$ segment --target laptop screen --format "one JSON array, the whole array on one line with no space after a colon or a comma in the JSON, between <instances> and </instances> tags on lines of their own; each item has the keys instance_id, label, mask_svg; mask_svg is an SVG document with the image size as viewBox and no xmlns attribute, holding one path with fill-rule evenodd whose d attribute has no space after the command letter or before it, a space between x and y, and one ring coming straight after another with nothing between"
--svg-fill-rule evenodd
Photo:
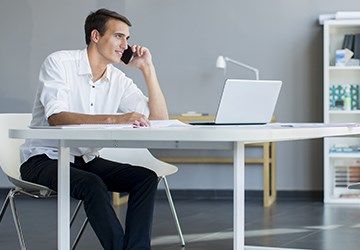
<instances>
[{"instance_id":1,"label":"laptop screen","mask_svg":"<svg viewBox=\"0 0 360 250\"><path fill-rule=\"evenodd\" d=\"M282 82L275 80L251 80L227 79L225 82L222 94L216 115L215 124L265 124L271 121L271 120L281 88Z\"/></svg>"}]
</instances>

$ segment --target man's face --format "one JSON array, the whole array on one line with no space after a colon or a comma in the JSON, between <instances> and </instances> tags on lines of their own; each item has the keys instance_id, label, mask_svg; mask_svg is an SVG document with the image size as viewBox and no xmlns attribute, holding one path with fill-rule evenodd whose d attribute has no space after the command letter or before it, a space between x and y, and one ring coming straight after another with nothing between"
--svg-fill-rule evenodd
<instances>
[{"instance_id":1,"label":"man's face","mask_svg":"<svg viewBox=\"0 0 360 250\"><path fill-rule=\"evenodd\" d=\"M104 35L100 37L96 45L98 53L99 53L103 60L105 60L107 64L115 64L120 63L121 58L122 54L127 47L127 40L129 37L129 26L123 22L115 19L110 19L106 25L106 31Z\"/></svg>"}]
</instances>

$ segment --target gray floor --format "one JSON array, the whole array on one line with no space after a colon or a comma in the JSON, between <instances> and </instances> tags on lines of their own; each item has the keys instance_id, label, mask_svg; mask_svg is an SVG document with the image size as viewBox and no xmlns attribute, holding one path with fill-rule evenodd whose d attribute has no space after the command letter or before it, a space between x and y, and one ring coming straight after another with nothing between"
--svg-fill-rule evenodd
<instances>
[{"instance_id":1,"label":"gray floor","mask_svg":"<svg viewBox=\"0 0 360 250\"><path fill-rule=\"evenodd\" d=\"M260 200L251 200L246 202L246 245L259 246L246 249L276 249L281 248L300 249L335 250L358 250L360 243L360 206L339 206L329 205L325 206L320 202L279 201L270 208L263 208ZM186 242L186 250L200 249L213 250L221 250L232 249L232 200L189 200L183 199L174 201L176 206ZM56 199L37 200L20 197L16 201L28 250L51 249L57 249ZM152 250L177 250L182 249L176 232L167 201L160 199L156 201L154 220ZM9 208L0 225L0 248L5 250L20 249L10 210ZM89 226L79 244L77 249L101 249L98 240ZM115 208L120 218L124 218L125 208ZM78 222L73 229L74 233L77 229L83 217L83 212L78 217ZM4 196L0 194L1 202ZM75 201L71 204L76 205Z\"/></svg>"}]
</instances>

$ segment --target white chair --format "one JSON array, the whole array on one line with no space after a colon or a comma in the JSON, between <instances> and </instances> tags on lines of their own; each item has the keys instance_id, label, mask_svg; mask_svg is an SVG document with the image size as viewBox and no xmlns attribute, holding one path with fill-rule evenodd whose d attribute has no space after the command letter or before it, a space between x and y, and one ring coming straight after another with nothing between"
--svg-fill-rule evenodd
<instances>
[{"instance_id":1,"label":"white chair","mask_svg":"<svg viewBox=\"0 0 360 250\"><path fill-rule=\"evenodd\" d=\"M18 195L25 195L36 198L46 198L57 194L54 191L44 186L22 180L21 181L19 169L20 167L19 147L23 142L23 140L11 139L8 136L8 130L11 128L25 128L30 124L31 114L27 113L19 114L8 113L6 114L0 114L0 167L14 186L10 190L6 198L0 211L0 223L10 202L12 214L19 240L20 244L22 250L26 250L26 247L18 215L16 209L14 197ZM70 225L72 225L81 203L80 201L71 219ZM77 242L75 241L72 248L73 250L76 246Z\"/></svg>"},{"instance_id":2,"label":"white chair","mask_svg":"<svg viewBox=\"0 0 360 250\"><path fill-rule=\"evenodd\" d=\"M148 149L142 148L105 148L100 151L100 156L107 159L114 161L131 164L132 165L142 166L152 170L157 174L159 182L163 181L164 186L165 190L172 214L175 224L180 240L182 246L185 246L185 242L175 208L166 176L176 173L178 169L176 166L167 163L159 160L152 155ZM119 195L117 194L114 193L114 195Z\"/></svg>"}]
</instances>

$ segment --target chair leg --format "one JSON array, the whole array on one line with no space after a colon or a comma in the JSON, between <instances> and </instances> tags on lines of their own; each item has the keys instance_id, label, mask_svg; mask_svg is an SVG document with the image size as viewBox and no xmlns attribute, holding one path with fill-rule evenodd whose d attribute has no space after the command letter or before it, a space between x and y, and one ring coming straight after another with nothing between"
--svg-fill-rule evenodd
<instances>
[{"instance_id":1,"label":"chair leg","mask_svg":"<svg viewBox=\"0 0 360 250\"><path fill-rule=\"evenodd\" d=\"M26 250L26 247L21 227L16 208L14 198L16 194L15 190L11 189L8 194L0 211L0 223L10 202L11 211L12 211L13 218L17 232L21 248L21 250ZM72 246L72 250L74 250L76 247L85 229L88 222L87 216L79 232L76 237ZM71 218L70 225L70 227L73 223L83 203L84 202L80 200L77 205Z\"/></svg>"},{"instance_id":2,"label":"chair leg","mask_svg":"<svg viewBox=\"0 0 360 250\"><path fill-rule=\"evenodd\" d=\"M22 250L26 250L25 242L24 239L20 223L17 212L14 200L14 196L16 195L16 191L12 190L11 189L11 193L9 193L9 199L12 212L13 218L17 232L19 240L20 245Z\"/></svg>"},{"instance_id":3,"label":"chair leg","mask_svg":"<svg viewBox=\"0 0 360 250\"><path fill-rule=\"evenodd\" d=\"M9 203L10 197L10 195L12 191L10 190L7 196L6 197L2 207L0 211L0 222L1 222L7 208Z\"/></svg>"},{"instance_id":4,"label":"chair leg","mask_svg":"<svg viewBox=\"0 0 360 250\"><path fill-rule=\"evenodd\" d=\"M165 176L161 176L163 177L160 177L160 182L162 179L165 187L165 190L170 207L173 217L175 223L179 236L181 244L184 248L185 244L185 241L183 235L178 218L176 211L171 194L167 180Z\"/></svg>"},{"instance_id":5,"label":"chair leg","mask_svg":"<svg viewBox=\"0 0 360 250\"><path fill-rule=\"evenodd\" d=\"M74 241L72 246L72 250L74 250L76 247L85 229L88 222L88 218L86 216L85 220L82 225L79 232L78 233Z\"/></svg>"},{"instance_id":6,"label":"chair leg","mask_svg":"<svg viewBox=\"0 0 360 250\"><path fill-rule=\"evenodd\" d=\"M86 217L75 239L72 245L72 248L70 249L74 250L76 247L86 227L88 222L88 218ZM70 227L71 227L80 209L83 204L83 202L84 201L80 200L77 205L74 211L70 221Z\"/></svg>"},{"instance_id":7,"label":"chair leg","mask_svg":"<svg viewBox=\"0 0 360 250\"><path fill-rule=\"evenodd\" d=\"M80 200L77 205L74 211L70 221L70 227L71 227L81 207L83 203L83 202L84 201Z\"/></svg>"}]
</instances>

